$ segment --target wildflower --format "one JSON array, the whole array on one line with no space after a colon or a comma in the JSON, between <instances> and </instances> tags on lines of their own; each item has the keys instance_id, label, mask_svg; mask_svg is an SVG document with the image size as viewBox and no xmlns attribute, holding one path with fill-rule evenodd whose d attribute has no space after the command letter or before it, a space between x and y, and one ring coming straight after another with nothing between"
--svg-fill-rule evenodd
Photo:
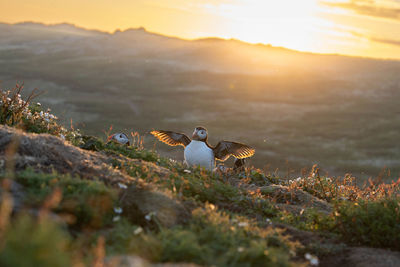
<instances>
[{"instance_id":1,"label":"wildflower","mask_svg":"<svg viewBox=\"0 0 400 267\"><path fill-rule=\"evenodd\" d=\"M65 136L62 134L60 134L60 138L64 140L65 140Z\"/></svg>"},{"instance_id":2,"label":"wildflower","mask_svg":"<svg viewBox=\"0 0 400 267\"><path fill-rule=\"evenodd\" d=\"M113 222L118 222L120 220L120 216L117 216L113 217Z\"/></svg>"},{"instance_id":3,"label":"wildflower","mask_svg":"<svg viewBox=\"0 0 400 267\"><path fill-rule=\"evenodd\" d=\"M267 218L266 221L267 223L271 225L272 223L271 219Z\"/></svg>"},{"instance_id":4,"label":"wildflower","mask_svg":"<svg viewBox=\"0 0 400 267\"><path fill-rule=\"evenodd\" d=\"M244 250L244 248L242 247L238 247L237 251L238 249L238 252L243 252Z\"/></svg>"},{"instance_id":5,"label":"wildflower","mask_svg":"<svg viewBox=\"0 0 400 267\"><path fill-rule=\"evenodd\" d=\"M36 103L37 106L41 106L41 103L39 102Z\"/></svg>"},{"instance_id":6,"label":"wildflower","mask_svg":"<svg viewBox=\"0 0 400 267\"><path fill-rule=\"evenodd\" d=\"M143 228L141 227L139 227L134 230L134 234L137 235L141 233L142 231L143 233Z\"/></svg>"},{"instance_id":7,"label":"wildflower","mask_svg":"<svg viewBox=\"0 0 400 267\"><path fill-rule=\"evenodd\" d=\"M299 177L295 179L298 183L299 182L302 180L302 177Z\"/></svg>"},{"instance_id":8,"label":"wildflower","mask_svg":"<svg viewBox=\"0 0 400 267\"><path fill-rule=\"evenodd\" d=\"M238 225L240 227L247 227L248 225L248 223L246 222L239 222Z\"/></svg>"},{"instance_id":9,"label":"wildflower","mask_svg":"<svg viewBox=\"0 0 400 267\"><path fill-rule=\"evenodd\" d=\"M326 178L326 181L329 183L333 182L332 181L332 179L330 178Z\"/></svg>"},{"instance_id":10,"label":"wildflower","mask_svg":"<svg viewBox=\"0 0 400 267\"><path fill-rule=\"evenodd\" d=\"M118 207L114 207L114 212L118 214L121 214L123 210L121 209L123 208Z\"/></svg>"},{"instance_id":11,"label":"wildflower","mask_svg":"<svg viewBox=\"0 0 400 267\"><path fill-rule=\"evenodd\" d=\"M187 173L191 173L191 171L187 169L185 169L184 172Z\"/></svg>"},{"instance_id":12,"label":"wildflower","mask_svg":"<svg viewBox=\"0 0 400 267\"><path fill-rule=\"evenodd\" d=\"M126 185L122 183L118 183L119 188L123 189L127 189L128 188L127 185Z\"/></svg>"},{"instance_id":13,"label":"wildflower","mask_svg":"<svg viewBox=\"0 0 400 267\"><path fill-rule=\"evenodd\" d=\"M151 212L145 216L145 219L148 221L152 220L152 217L156 214L153 212Z\"/></svg>"},{"instance_id":14,"label":"wildflower","mask_svg":"<svg viewBox=\"0 0 400 267\"><path fill-rule=\"evenodd\" d=\"M306 253L305 255L305 259L306 259L311 263L309 264L313 266L317 266L319 265L319 261L318 257L315 256L310 254L311 253Z\"/></svg>"}]
</instances>

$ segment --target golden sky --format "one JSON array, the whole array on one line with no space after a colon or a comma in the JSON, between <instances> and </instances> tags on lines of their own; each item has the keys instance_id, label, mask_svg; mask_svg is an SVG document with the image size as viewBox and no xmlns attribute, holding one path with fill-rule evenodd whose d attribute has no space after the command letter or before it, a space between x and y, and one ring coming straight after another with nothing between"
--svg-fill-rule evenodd
<instances>
[{"instance_id":1,"label":"golden sky","mask_svg":"<svg viewBox=\"0 0 400 267\"><path fill-rule=\"evenodd\" d=\"M112 32L117 29L121 30L143 26L149 31L184 38L217 37L238 39L249 42L270 44L298 50L322 53L334 53L370 57L400 59L400 0L64 0L0 0L0 21L10 23L29 21L48 23L68 22L87 28Z\"/></svg>"}]
</instances>

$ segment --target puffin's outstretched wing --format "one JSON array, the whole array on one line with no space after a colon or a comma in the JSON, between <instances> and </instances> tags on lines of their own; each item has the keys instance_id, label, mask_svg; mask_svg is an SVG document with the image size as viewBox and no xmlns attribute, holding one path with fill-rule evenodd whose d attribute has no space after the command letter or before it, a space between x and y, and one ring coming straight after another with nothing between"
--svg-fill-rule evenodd
<instances>
[{"instance_id":1,"label":"puffin's outstretched wing","mask_svg":"<svg viewBox=\"0 0 400 267\"><path fill-rule=\"evenodd\" d=\"M213 149L215 157L215 158L221 161L224 161L230 157L231 155L239 159L247 158L253 156L256 150L246 145L240 143L227 141L222 141L217 144L217 146Z\"/></svg>"},{"instance_id":2,"label":"puffin's outstretched wing","mask_svg":"<svg viewBox=\"0 0 400 267\"><path fill-rule=\"evenodd\" d=\"M156 130L149 132L159 140L171 146L176 146L180 145L184 147L186 147L191 141L189 137L184 134L170 131Z\"/></svg>"}]
</instances>

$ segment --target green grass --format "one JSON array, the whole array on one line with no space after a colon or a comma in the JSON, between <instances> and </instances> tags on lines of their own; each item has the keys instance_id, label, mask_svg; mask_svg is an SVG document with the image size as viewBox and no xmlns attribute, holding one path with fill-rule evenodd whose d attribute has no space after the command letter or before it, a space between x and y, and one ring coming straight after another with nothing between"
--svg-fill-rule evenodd
<instances>
[{"instance_id":1,"label":"green grass","mask_svg":"<svg viewBox=\"0 0 400 267\"><path fill-rule=\"evenodd\" d=\"M35 220L31 217L27 215L20 215L10 223L3 233L0 243L0 265L5 267L20 266L55 266L59 267L66 266L70 266L73 261L74 255L70 248L71 242L71 238L68 233L57 224L46 218L39 220Z\"/></svg>"},{"instance_id":2,"label":"green grass","mask_svg":"<svg viewBox=\"0 0 400 267\"><path fill-rule=\"evenodd\" d=\"M212 205L207 204L205 208L199 208L194 211L192 220L186 225L178 226L171 228L161 228L158 232L142 231L134 233L139 228L124 220L120 221L106 236L106 244L109 252L116 253L134 253L158 262L191 262L203 265L226 266L290 266L290 251L295 251L299 244L291 242L279 232L269 228L254 227L254 223L243 217L234 216L219 211Z\"/></svg>"},{"instance_id":3,"label":"green grass","mask_svg":"<svg viewBox=\"0 0 400 267\"><path fill-rule=\"evenodd\" d=\"M30 169L17 174L16 181L23 185L25 189L25 197L24 202L31 207L40 207L47 198L57 189L61 190L62 199L58 205L54 207L54 211L60 213L65 213L73 216L74 220L73 227L89 227L98 228L110 223L113 215L113 207L117 200L117 194L116 190L108 187L99 181L95 181L83 180L78 177L72 177L68 175L60 175L56 173L48 174L36 173Z\"/></svg>"},{"instance_id":4,"label":"green grass","mask_svg":"<svg viewBox=\"0 0 400 267\"><path fill-rule=\"evenodd\" d=\"M337 203L334 214L334 230L341 235L342 239L352 244L359 245L364 245L368 246L389 248L397 250L400 250L400 197L394 197L385 199L377 201L368 201L362 200L358 202L347 202Z\"/></svg>"}]
</instances>

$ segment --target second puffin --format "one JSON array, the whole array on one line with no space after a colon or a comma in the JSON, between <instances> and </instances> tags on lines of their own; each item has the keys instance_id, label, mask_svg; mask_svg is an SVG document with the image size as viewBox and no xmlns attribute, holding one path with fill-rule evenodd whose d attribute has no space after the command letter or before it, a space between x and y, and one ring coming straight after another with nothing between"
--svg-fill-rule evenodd
<instances>
[{"instance_id":1,"label":"second puffin","mask_svg":"<svg viewBox=\"0 0 400 267\"><path fill-rule=\"evenodd\" d=\"M254 149L246 145L240 143L227 141L220 141L214 148L207 143L208 135L207 130L203 127L196 127L192 136L192 140L186 135L182 133L178 133L170 131L157 130L151 131L151 134L155 136L159 140L171 146L178 146L180 145L184 147L184 154L185 162L190 166L200 166L212 171L215 166L215 160L224 161L228 159L231 155L238 159L242 159L250 157L254 155L255 151Z\"/></svg>"}]
</instances>

